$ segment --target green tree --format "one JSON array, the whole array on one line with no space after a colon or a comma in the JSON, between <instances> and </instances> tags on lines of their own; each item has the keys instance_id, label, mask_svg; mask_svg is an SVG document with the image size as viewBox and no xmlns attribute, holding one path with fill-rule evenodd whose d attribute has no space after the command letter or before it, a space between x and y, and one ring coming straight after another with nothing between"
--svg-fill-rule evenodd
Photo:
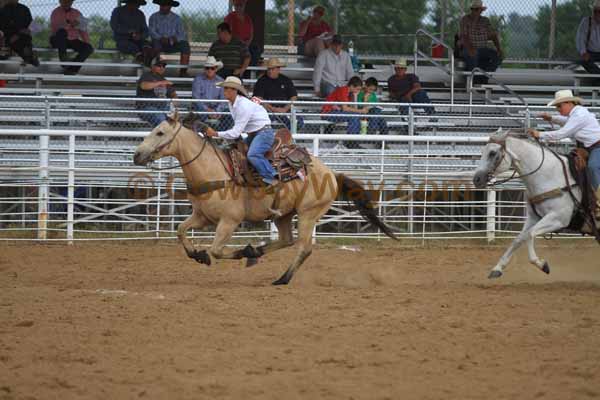
<instances>
[{"instance_id":1,"label":"green tree","mask_svg":"<svg viewBox=\"0 0 600 400\"><path fill-rule=\"evenodd\" d=\"M556 37L554 54L555 58L578 58L575 42L576 31L582 18L591 15L591 8L589 0L573 0L568 2L557 5L556 16ZM550 5L544 5L537 11L535 30L537 34L537 46L540 51L542 57L548 56L550 31L551 9Z\"/></svg>"}]
</instances>

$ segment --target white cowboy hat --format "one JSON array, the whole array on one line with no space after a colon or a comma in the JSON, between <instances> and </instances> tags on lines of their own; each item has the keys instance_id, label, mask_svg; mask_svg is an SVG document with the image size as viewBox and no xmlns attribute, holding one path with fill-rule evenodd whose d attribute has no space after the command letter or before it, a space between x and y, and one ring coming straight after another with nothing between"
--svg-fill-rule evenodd
<instances>
[{"instance_id":1,"label":"white cowboy hat","mask_svg":"<svg viewBox=\"0 0 600 400\"><path fill-rule=\"evenodd\" d=\"M574 96L572 90L560 90L555 93L555 99L546 105L550 107L566 102L572 102L576 104L582 104L583 100L579 97Z\"/></svg>"},{"instance_id":2,"label":"white cowboy hat","mask_svg":"<svg viewBox=\"0 0 600 400\"><path fill-rule=\"evenodd\" d=\"M274 57L269 59L266 65L266 69L267 68L285 67L286 65L280 61L277 57Z\"/></svg>"},{"instance_id":3,"label":"white cowboy hat","mask_svg":"<svg viewBox=\"0 0 600 400\"><path fill-rule=\"evenodd\" d=\"M470 7L471 9L478 8L476 9L482 8L480 9L485 10L488 8L484 6L482 1L480 0L473 0Z\"/></svg>"},{"instance_id":4,"label":"white cowboy hat","mask_svg":"<svg viewBox=\"0 0 600 400\"><path fill-rule=\"evenodd\" d=\"M406 58L401 58L397 60L396 60L394 64L393 64L395 68L407 68L408 65L407 62Z\"/></svg>"},{"instance_id":5,"label":"white cowboy hat","mask_svg":"<svg viewBox=\"0 0 600 400\"><path fill-rule=\"evenodd\" d=\"M232 76L228 76L225 80L216 84L216 86L222 87L225 88L232 88L237 90L245 96L248 97L248 94L241 81L238 77Z\"/></svg>"},{"instance_id":6,"label":"white cowboy hat","mask_svg":"<svg viewBox=\"0 0 600 400\"><path fill-rule=\"evenodd\" d=\"M223 68L223 64L221 61L217 61L215 57L213 56L208 56L204 64L204 67L216 67L217 69L218 70L222 68Z\"/></svg>"}]
</instances>

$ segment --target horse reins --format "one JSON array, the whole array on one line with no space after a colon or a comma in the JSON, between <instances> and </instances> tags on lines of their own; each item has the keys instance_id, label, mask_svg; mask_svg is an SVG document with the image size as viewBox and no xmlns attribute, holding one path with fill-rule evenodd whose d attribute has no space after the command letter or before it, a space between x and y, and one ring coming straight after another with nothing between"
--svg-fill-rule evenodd
<instances>
[{"instance_id":1,"label":"horse reins","mask_svg":"<svg viewBox=\"0 0 600 400\"><path fill-rule=\"evenodd\" d=\"M207 141L209 141L209 138L205 138L202 147L198 153L191 159L185 162L178 165L167 167L159 167L149 166L150 169L157 171L170 170L183 167L188 165L195 161L203 152L206 146ZM175 140L184 124L180 123L180 125L175 134L169 141L162 145L157 148L156 153L169 145Z\"/></svg>"},{"instance_id":2,"label":"horse reins","mask_svg":"<svg viewBox=\"0 0 600 400\"><path fill-rule=\"evenodd\" d=\"M518 179L519 178L524 178L532 175L538 172L542 167L545 161L545 150L546 146L543 145L540 140L536 138L536 141L542 151L542 159L538 167L532 171L528 173L523 175L519 175ZM494 143L500 145L503 151L502 158L498 161L494 167L494 171L498 168L501 163L505 158L506 154L506 139L501 142L495 141L490 138L489 143ZM492 183L488 183L488 186L496 186L507 183L513 180L517 179L517 171L518 170L514 169L513 174L509 178L497 181Z\"/></svg>"}]
</instances>

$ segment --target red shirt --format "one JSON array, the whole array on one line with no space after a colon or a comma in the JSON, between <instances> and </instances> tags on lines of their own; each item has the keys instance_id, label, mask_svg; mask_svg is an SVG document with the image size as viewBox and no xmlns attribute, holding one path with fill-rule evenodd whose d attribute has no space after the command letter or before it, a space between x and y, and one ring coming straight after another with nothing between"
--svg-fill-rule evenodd
<instances>
[{"instance_id":1,"label":"red shirt","mask_svg":"<svg viewBox=\"0 0 600 400\"><path fill-rule=\"evenodd\" d=\"M310 22L308 24L307 30L303 38L304 44L310 40L320 35L325 32L332 32L330 27L325 21L322 20L317 24Z\"/></svg>"},{"instance_id":2,"label":"red shirt","mask_svg":"<svg viewBox=\"0 0 600 400\"><path fill-rule=\"evenodd\" d=\"M248 44L253 35L253 23L250 17L246 14L244 15L243 22L235 10L226 16L224 20L230 27L232 31L232 35L238 38L246 44Z\"/></svg>"},{"instance_id":3,"label":"red shirt","mask_svg":"<svg viewBox=\"0 0 600 400\"><path fill-rule=\"evenodd\" d=\"M335 89L330 95L326 97L326 102L350 102L354 101L349 91L349 86L343 86ZM322 108L322 113L329 113L335 111L333 107L340 107L340 105L333 105L325 104Z\"/></svg>"}]
</instances>

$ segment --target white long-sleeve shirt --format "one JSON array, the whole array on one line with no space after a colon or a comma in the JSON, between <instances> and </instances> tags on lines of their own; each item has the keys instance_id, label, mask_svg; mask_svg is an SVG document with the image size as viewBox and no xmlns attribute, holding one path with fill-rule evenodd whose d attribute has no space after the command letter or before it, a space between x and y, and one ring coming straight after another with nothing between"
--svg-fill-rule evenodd
<instances>
[{"instance_id":1,"label":"white long-sleeve shirt","mask_svg":"<svg viewBox=\"0 0 600 400\"><path fill-rule=\"evenodd\" d=\"M237 95L233 104L229 103L228 105L234 121L234 127L228 130L217 132L219 137L227 139L237 139L244 132L248 133L255 132L272 123L264 107L256 103L241 95Z\"/></svg>"},{"instance_id":2,"label":"white long-sleeve shirt","mask_svg":"<svg viewBox=\"0 0 600 400\"><path fill-rule=\"evenodd\" d=\"M337 54L331 49L325 49L320 52L315 62L313 76L313 81L314 89L316 92L320 91L320 86L322 80L331 84L337 87L346 85L348 81L354 74L351 59L349 55L346 51L342 50Z\"/></svg>"},{"instance_id":3,"label":"white long-sleeve shirt","mask_svg":"<svg viewBox=\"0 0 600 400\"><path fill-rule=\"evenodd\" d=\"M589 147L600 141L600 126L594 114L590 112L584 107L577 105L571 111L568 117L562 116L553 116L551 121L563 127L558 130L541 132L539 137L543 140L558 140L566 138L570 138L582 143L585 147Z\"/></svg>"},{"instance_id":4,"label":"white long-sleeve shirt","mask_svg":"<svg viewBox=\"0 0 600 400\"><path fill-rule=\"evenodd\" d=\"M584 17L581 21L578 28L576 35L576 46L578 51L581 56L588 51L596 52L600 52L600 23L595 22L593 16L591 19L591 28L590 25L590 17ZM590 35L590 39L586 46L587 37L589 29L591 29Z\"/></svg>"}]
</instances>

